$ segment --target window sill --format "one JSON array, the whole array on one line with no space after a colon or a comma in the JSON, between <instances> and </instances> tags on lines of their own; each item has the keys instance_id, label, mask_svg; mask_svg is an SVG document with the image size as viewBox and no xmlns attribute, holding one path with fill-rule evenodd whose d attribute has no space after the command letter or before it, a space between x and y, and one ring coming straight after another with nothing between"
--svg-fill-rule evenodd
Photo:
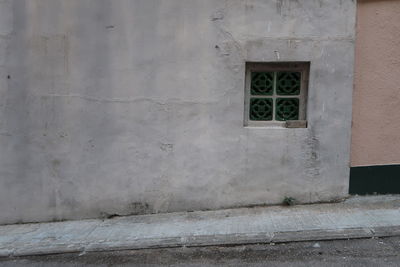
<instances>
[{"instance_id":1,"label":"window sill","mask_svg":"<svg viewBox=\"0 0 400 267\"><path fill-rule=\"evenodd\" d=\"M286 121L282 122L274 121L267 122L255 121L249 121L247 125L244 126L247 128L265 128L280 129L284 129L303 128L307 128L308 124L306 120L294 120L292 121Z\"/></svg>"}]
</instances>

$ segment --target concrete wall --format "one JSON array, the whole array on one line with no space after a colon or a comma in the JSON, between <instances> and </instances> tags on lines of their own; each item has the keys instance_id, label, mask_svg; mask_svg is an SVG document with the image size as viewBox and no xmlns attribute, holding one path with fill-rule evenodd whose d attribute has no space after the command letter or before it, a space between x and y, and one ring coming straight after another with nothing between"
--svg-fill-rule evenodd
<instances>
[{"instance_id":1,"label":"concrete wall","mask_svg":"<svg viewBox=\"0 0 400 267\"><path fill-rule=\"evenodd\" d=\"M358 3L357 37L356 46L356 67L353 111L352 152L351 160L352 166L360 166L394 164L400 163L400 74L400 1L393 1L389 0L383 1L363 0Z\"/></svg>"},{"instance_id":2,"label":"concrete wall","mask_svg":"<svg viewBox=\"0 0 400 267\"><path fill-rule=\"evenodd\" d=\"M348 195L348 183L353 69L355 0L228 0L0 0L0 223L4 223L97 217L106 214L127 214L220 208L268 203L280 203L286 195L304 202L325 201ZM245 61L311 61L307 129L247 128L243 126Z\"/></svg>"}]
</instances>

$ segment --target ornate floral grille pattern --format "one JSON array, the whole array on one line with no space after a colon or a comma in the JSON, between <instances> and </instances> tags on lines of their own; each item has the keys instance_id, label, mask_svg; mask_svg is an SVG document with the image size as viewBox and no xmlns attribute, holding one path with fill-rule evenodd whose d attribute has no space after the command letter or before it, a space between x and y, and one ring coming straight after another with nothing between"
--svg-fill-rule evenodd
<instances>
[{"instance_id":1,"label":"ornate floral grille pattern","mask_svg":"<svg viewBox=\"0 0 400 267\"><path fill-rule=\"evenodd\" d=\"M300 94L300 90L301 82L300 83L301 73L299 72L278 72L277 75L277 85L276 90L278 95L298 95Z\"/></svg>"},{"instance_id":2,"label":"ornate floral grille pattern","mask_svg":"<svg viewBox=\"0 0 400 267\"><path fill-rule=\"evenodd\" d=\"M273 100L269 98L253 98L251 99L250 110L250 118L251 120L264 121L272 120L273 116Z\"/></svg>"},{"instance_id":3,"label":"ornate floral grille pattern","mask_svg":"<svg viewBox=\"0 0 400 267\"><path fill-rule=\"evenodd\" d=\"M276 72L251 72L250 94L249 113L249 119L253 121L276 121L299 120L299 119L301 84L301 72L280 71Z\"/></svg>"},{"instance_id":4,"label":"ornate floral grille pattern","mask_svg":"<svg viewBox=\"0 0 400 267\"><path fill-rule=\"evenodd\" d=\"M297 98L277 98L276 101L276 120L280 121L293 120L298 120L299 118L299 99Z\"/></svg>"},{"instance_id":5,"label":"ornate floral grille pattern","mask_svg":"<svg viewBox=\"0 0 400 267\"><path fill-rule=\"evenodd\" d=\"M253 72L251 75L251 94L254 95L272 95L273 93L274 79L274 74L270 72Z\"/></svg>"}]
</instances>

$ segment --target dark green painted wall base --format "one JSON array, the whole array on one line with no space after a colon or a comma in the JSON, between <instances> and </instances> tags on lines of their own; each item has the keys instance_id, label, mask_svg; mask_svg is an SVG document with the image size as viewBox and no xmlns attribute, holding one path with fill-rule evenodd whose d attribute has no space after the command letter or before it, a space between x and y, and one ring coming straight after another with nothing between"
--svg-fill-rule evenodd
<instances>
[{"instance_id":1,"label":"dark green painted wall base","mask_svg":"<svg viewBox=\"0 0 400 267\"><path fill-rule=\"evenodd\" d=\"M400 194L400 165L385 165L381 166L352 167L350 173L350 194L357 194L361 195L378 193L376 194Z\"/></svg>"}]
</instances>

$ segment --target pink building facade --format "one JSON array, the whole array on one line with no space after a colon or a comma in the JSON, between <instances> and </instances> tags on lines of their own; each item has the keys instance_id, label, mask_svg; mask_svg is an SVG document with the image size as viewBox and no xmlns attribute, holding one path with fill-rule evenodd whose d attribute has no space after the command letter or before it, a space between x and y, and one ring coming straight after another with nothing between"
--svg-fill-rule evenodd
<instances>
[{"instance_id":1,"label":"pink building facade","mask_svg":"<svg viewBox=\"0 0 400 267\"><path fill-rule=\"evenodd\" d=\"M355 83L353 97L353 112L351 158L351 170L350 193L400 193L400 134L400 14L400 1L384 0L358 0L356 36L355 71Z\"/></svg>"}]
</instances>

